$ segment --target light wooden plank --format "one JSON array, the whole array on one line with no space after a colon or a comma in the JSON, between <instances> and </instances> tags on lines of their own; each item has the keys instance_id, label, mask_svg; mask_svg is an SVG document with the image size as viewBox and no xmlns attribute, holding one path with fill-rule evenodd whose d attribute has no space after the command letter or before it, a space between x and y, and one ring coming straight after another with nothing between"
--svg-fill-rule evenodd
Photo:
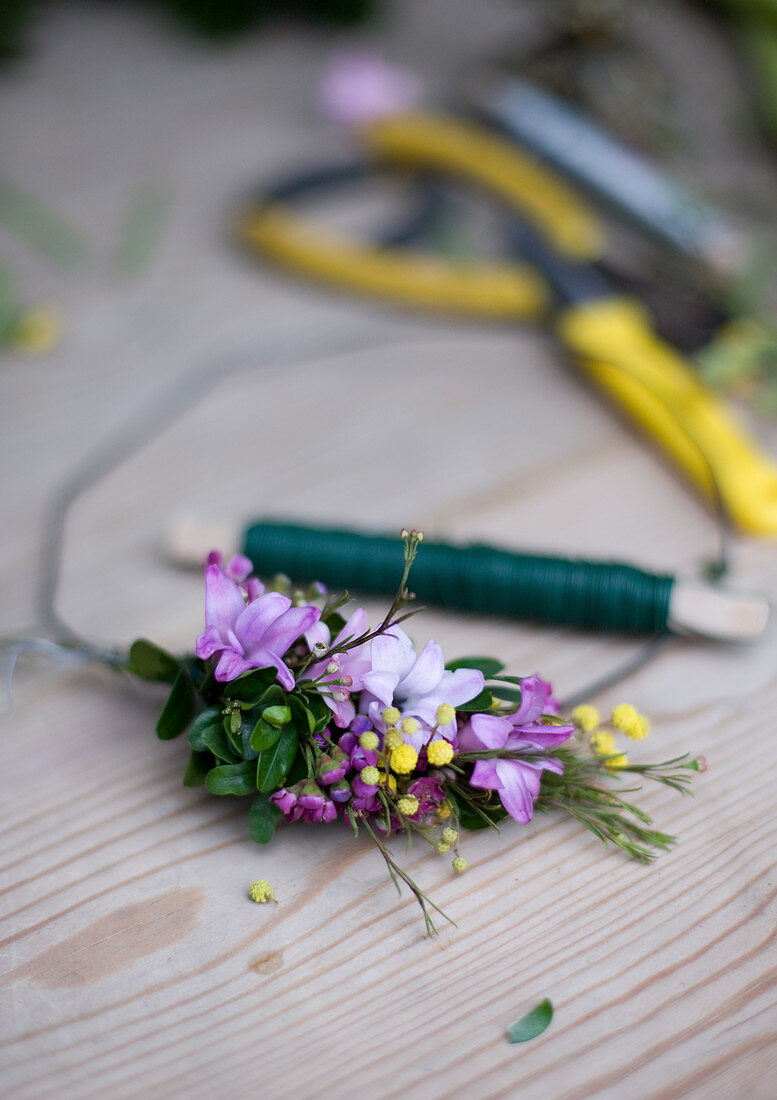
<instances>
[{"instance_id":1,"label":"light wooden plank","mask_svg":"<svg viewBox=\"0 0 777 1100\"><path fill-rule=\"evenodd\" d=\"M249 841L243 806L181 787L186 746L158 743L152 733L161 694L95 669L68 670L24 659L15 682L15 711L2 719L0 994L0 1084L16 1100L205 1096L335 1097L357 1089L377 1097L772 1098L777 1077L777 953L774 936L776 759L770 751L777 692L775 625L760 644L740 648L678 641L601 705L630 698L654 718L654 733L633 754L647 760L689 750L709 760L690 800L661 789L643 791L640 803L681 843L648 869L628 862L558 816L465 839L470 871L454 878L446 860L416 848L405 865L457 923L429 941L412 898L396 895L371 847L338 826L282 829L266 852ZM169 569L161 548L170 516L195 508L231 522L270 510L294 517L390 528L418 524L431 535L599 557L625 556L651 568L692 572L715 550L714 521L666 467L561 366L551 341L535 332L427 322L324 296L235 259L215 230L232 194L309 152L328 153L333 140L306 114L322 49L311 37L276 34L212 60L165 37L142 15L63 4L50 14L27 79L9 78L0 116L15 173L92 233L100 256L133 185L152 173L170 181L175 200L167 237L143 281L119 286L94 266L65 280L22 252L26 274L65 305L69 329L63 345L47 360L4 360L0 376L4 595L0 615L4 633L34 625L39 528L59 479L170 384L224 346L254 348L258 369L226 380L79 502L68 529L60 611L77 629L98 640L125 644L140 632L182 650L201 627L201 579ZM447 653L498 652L516 673L544 672L565 695L637 651L637 642L432 611L413 625L419 641L435 636ZM403 6L405 46L441 88L472 53L500 43L515 14L494 4L473 25L468 1ZM735 540L733 583L777 596L774 544ZM524 1047L507 1044L506 1027L545 995L557 1009L549 1032ZM318 342L327 362L304 361L283 371L268 363L268 348L288 331L290 340ZM357 355L336 353L337 340L355 328L381 345ZM278 906L253 906L245 891L258 876L274 883ZM428 49L443 27L446 49Z\"/></svg>"}]
</instances>

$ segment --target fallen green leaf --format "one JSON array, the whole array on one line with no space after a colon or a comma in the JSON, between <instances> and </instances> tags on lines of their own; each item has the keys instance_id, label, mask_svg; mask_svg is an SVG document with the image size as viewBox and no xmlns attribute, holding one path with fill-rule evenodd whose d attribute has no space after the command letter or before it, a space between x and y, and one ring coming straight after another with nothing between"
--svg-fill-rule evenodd
<instances>
[{"instance_id":1,"label":"fallen green leaf","mask_svg":"<svg viewBox=\"0 0 777 1100\"><path fill-rule=\"evenodd\" d=\"M510 1026L507 1032L507 1038L510 1043L519 1043L528 1041L542 1034L548 1028L553 1016L553 1008L549 999L545 998L541 1001L528 1013Z\"/></svg>"}]
</instances>

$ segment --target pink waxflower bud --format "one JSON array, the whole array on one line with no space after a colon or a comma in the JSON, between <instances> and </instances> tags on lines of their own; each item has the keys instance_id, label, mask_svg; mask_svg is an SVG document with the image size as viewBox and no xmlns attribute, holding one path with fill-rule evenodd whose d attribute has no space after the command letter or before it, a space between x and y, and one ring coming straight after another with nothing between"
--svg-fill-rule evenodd
<instances>
[{"instance_id":1,"label":"pink waxflower bud","mask_svg":"<svg viewBox=\"0 0 777 1100\"><path fill-rule=\"evenodd\" d=\"M269 801L278 807L278 808L287 820L295 820L294 813L298 805L298 797L294 789L283 788L270 796Z\"/></svg>"},{"instance_id":2,"label":"pink waxflower bud","mask_svg":"<svg viewBox=\"0 0 777 1100\"><path fill-rule=\"evenodd\" d=\"M358 744L358 735L351 732L347 732L339 738L338 743L339 748L344 752L350 755L357 746Z\"/></svg>"},{"instance_id":3,"label":"pink waxflower bud","mask_svg":"<svg viewBox=\"0 0 777 1100\"><path fill-rule=\"evenodd\" d=\"M348 801L351 796L351 787L349 782L344 779L340 779L331 786L329 793L332 799L337 803L342 803Z\"/></svg>"},{"instance_id":4,"label":"pink waxflower bud","mask_svg":"<svg viewBox=\"0 0 777 1100\"><path fill-rule=\"evenodd\" d=\"M352 798L350 804L353 809L358 812L362 812L371 814L376 813L383 807L377 795L365 795Z\"/></svg>"},{"instance_id":5,"label":"pink waxflower bud","mask_svg":"<svg viewBox=\"0 0 777 1100\"><path fill-rule=\"evenodd\" d=\"M360 775L355 775L351 781L352 790L357 799L362 799L374 797L378 789L377 785L367 784L362 780Z\"/></svg>"},{"instance_id":6,"label":"pink waxflower bud","mask_svg":"<svg viewBox=\"0 0 777 1100\"><path fill-rule=\"evenodd\" d=\"M325 799L324 795L317 783L311 779L303 782L299 797L299 802L303 810L303 816L306 811L320 811L323 807Z\"/></svg>"},{"instance_id":7,"label":"pink waxflower bud","mask_svg":"<svg viewBox=\"0 0 777 1100\"><path fill-rule=\"evenodd\" d=\"M335 783L344 778L349 767L350 763L348 756L339 749L330 754L322 755L318 761L316 771L317 777L320 783L327 785Z\"/></svg>"},{"instance_id":8,"label":"pink waxflower bud","mask_svg":"<svg viewBox=\"0 0 777 1100\"><path fill-rule=\"evenodd\" d=\"M376 766L378 762L378 755L376 750L363 748L361 745L357 744L350 755L350 763L355 770L360 771L364 768L370 766Z\"/></svg>"}]
</instances>

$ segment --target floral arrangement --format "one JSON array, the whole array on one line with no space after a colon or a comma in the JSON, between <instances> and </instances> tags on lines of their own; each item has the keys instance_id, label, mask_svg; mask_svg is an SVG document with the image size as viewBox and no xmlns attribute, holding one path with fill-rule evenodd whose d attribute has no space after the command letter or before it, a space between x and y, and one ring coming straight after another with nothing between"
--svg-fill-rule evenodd
<instances>
[{"instance_id":1,"label":"floral arrangement","mask_svg":"<svg viewBox=\"0 0 777 1100\"><path fill-rule=\"evenodd\" d=\"M525 825L537 811L563 810L602 839L645 863L674 839L652 828L650 818L618 793L611 781L628 771L686 791L690 772L704 769L703 761L682 757L660 764L635 766L615 747L614 732L638 739L648 734L648 720L629 705L617 706L605 727L593 706L578 706L566 721L548 684L538 676L506 676L502 663L488 657L445 663L440 646L431 640L418 652L400 624L412 614L407 581L423 535L403 530L404 570L396 595L383 621L371 631L363 608L342 617L349 596L328 596L320 584L301 592L283 576L267 589L253 574L252 562L240 555L224 565L219 553L209 555L205 578L205 631L197 638L194 653L179 660L144 639L133 644L126 668L143 678L172 684L157 725L157 736L167 740L187 732L192 754L183 780L186 785L204 784L213 795L252 796L248 818L251 837L261 845L271 841L278 822L345 823L356 834L363 829L376 844L398 889L403 881L419 901L429 934L436 932L431 911L440 912L397 863L388 841L401 832L429 843L438 853L452 855L452 870L462 874L468 865L459 850L461 831L497 826L504 817ZM258 880L249 893L255 901L274 900L269 882Z\"/></svg>"}]
</instances>

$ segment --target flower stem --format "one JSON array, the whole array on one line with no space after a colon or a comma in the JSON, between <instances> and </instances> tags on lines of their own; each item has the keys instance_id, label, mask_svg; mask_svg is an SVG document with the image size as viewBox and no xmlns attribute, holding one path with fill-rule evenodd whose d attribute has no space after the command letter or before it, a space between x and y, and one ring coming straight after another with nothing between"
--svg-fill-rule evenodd
<instances>
[{"instance_id":1,"label":"flower stem","mask_svg":"<svg viewBox=\"0 0 777 1100\"><path fill-rule=\"evenodd\" d=\"M452 919L430 900L410 877L397 863L384 843L372 828L366 815L359 813L359 819L364 826L379 850L387 866L389 874L397 889L401 893L398 878L404 882L414 895L422 910L428 936L438 935L438 932L428 908L433 909L453 926L458 927Z\"/></svg>"}]
</instances>

